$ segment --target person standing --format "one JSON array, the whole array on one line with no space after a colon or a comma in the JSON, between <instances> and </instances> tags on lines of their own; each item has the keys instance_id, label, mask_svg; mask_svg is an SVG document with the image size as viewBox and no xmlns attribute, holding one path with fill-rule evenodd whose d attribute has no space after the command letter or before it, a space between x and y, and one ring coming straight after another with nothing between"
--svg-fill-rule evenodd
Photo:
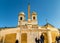
<instances>
[{"instance_id":1,"label":"person standing","mask_svg":"<svg viewBox=\"0 0 60 43\"><path fill-rule=\"evenodd\" d=\"M56 36L56 43L59 43L59 38L60 37Z\"/></svg>"},{"instance_id":2,"label":"person standing","mask_svg":"<svg viewBox=\"0 0 60 43\"><path fill-rule=\"evenodd\" d=\"M36 40L39 42L37 43L40 43L40 39Z\"/></svg>"},{"instance_id":3,"label":"person standing","mask_svg":"<svg viewBox=\"0 0 60 43\"><path fill-rule=\"evenodd\" d=\"M59 43L60 43L60 35L59 37Z\"/></svg>"},{"instance_id":4,"label":"person standing","mask_svg":"<svg viewBox=\"0 0 60 43\"><path fill-rule=\"evenodd\" d=\"M36 36L35 41L37 43L38 43L38 40Z\"/></svg>"},{"instance_id":5,"label":"person standing","mask_svg":"<svg viewBox=\"0 0 60 43\"><path fill-rule=\"evenodd\" d=\"M60 43L60 35L58 38L58 43Z\"/></svg>"},{"instance_id":6,"label":"person standing","mask_svg":"<svg viewBox=\"0 0 60 43\"><path fill-rule=\"evenodd\" d=\"M40 37L41 43L44 43L44 35L42 33Z\"/></svg>"}]
</instances>

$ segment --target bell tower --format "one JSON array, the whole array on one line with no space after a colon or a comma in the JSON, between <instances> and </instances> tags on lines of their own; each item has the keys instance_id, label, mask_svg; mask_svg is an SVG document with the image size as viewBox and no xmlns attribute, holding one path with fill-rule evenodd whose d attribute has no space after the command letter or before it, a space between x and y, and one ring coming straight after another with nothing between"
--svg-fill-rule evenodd
<instances>
[{"instance_id":1,"label":"bell tower","mask_svg":"<svg viewBox=\"0 0 60 43\"><path fill-rule=\"evenodd\" d=\"M32 14L32 20L36 21L37 19L37 13L33 11Z\"/></svg>"},{"instance_id":2,"label":"bell tower","mask_svg":"<svg viewBox=\"0 0 60 43\"><path fill-rule=\"evenodd\" d=\"M25 16L24 12L20 12L18 18L18 26L22 24L21 23L25 20Z\"/></svg>"},{"instance_id":3,"label":"bell tower","mask_svg":"<svg viewBox=\"0 0 60 43\"><path fill-rule=\"evenodd\" d=\"M37 19L37 14L34 10L32 13L32 24L34 25L38 24Z\"/></svg>"}]
</instances>

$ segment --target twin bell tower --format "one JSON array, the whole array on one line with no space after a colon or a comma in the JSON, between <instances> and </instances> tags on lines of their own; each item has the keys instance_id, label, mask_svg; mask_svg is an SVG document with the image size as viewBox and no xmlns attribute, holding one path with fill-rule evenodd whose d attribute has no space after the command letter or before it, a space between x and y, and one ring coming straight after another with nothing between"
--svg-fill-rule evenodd
<instances>
[{"instance_id":1,"label":"twin bell tower","mask_svg":"<svg viewBox=\"0 0 60 43\"><path fill-rule=\"evenodd\" d=\"M37 18L37 14L34 10L31 14L30 11L30 4L28 4L28 20L26 22L25 17L25 13L24 12L20 12L18 18L18 26L23 25L38 25ZM27 15L27 14L26 13L26 15Z\"/></svg>"}]
</instances>

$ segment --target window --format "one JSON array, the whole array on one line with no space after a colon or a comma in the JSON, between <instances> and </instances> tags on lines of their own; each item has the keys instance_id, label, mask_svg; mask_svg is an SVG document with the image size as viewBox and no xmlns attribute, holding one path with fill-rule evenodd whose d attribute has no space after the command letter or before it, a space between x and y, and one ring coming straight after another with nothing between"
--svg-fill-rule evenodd
<instances>
[{"instance_id":1,"label":"window","mask_svg":"<svg viewBox=\"0 0 60 43\"><path fill-rule=\"evenodd\" d=\"M35 16L34 15L33 20L35 20Z\"/></svg>"},{"instance_id":2,"label":"window","mask_svg":"<svg viewBox=\"0 0 60 43\"><path fill-rule=\"evenodd\" d=\"M20 17L20 20L22 20L22 17Z\"/></svg>"}]
</instances>

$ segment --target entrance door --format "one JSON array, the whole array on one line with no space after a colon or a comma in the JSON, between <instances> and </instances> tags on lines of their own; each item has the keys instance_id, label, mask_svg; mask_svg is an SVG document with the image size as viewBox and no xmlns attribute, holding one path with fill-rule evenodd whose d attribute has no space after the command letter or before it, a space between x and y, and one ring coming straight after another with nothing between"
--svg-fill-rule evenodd
<instances>
[{"instance_id":1,"label":"entrance door","mask_svg":"<svg viewBox=\"0 0 60 43\"><path fill-rule=\"evenodd\" d=\"M27 43L27 33L22 33L21 38L21 43Z\"/></svg>"}]
</instances>

